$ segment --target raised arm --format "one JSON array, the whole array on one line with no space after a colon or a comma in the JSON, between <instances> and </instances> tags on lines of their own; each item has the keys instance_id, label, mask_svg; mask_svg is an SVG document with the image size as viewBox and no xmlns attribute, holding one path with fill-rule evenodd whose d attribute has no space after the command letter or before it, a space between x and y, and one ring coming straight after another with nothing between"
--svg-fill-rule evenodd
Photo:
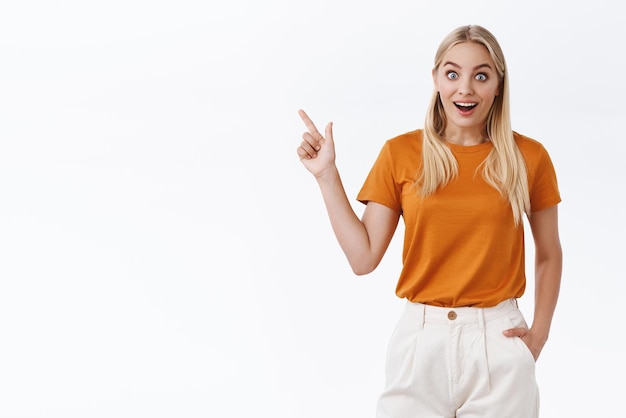
<instances>
[{"instance_id":1,"label":"raised arm","mask_svg":"<svg viewBox=\"0 0 626 418\"><path fill-rule=\"evenodd\" d=\"M304 111L300 109L299 114L307 128L297 152L303 165L313 174L320 188L332 227L336 237L354 273L360 275L369 273L376 268L383 256L392 238L398 223L400 214L396 211L375 202L368 203L361 219L355 213L347 197L337 168L335 164L335 151L331 122L326 126L325 135L321 135L312 121Z\"/></svg>"}]
</instances>

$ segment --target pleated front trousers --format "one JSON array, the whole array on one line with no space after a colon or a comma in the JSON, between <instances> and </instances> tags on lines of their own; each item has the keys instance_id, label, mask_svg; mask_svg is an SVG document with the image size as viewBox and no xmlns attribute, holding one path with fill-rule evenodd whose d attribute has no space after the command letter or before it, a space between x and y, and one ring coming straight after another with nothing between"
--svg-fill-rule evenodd
<instances>
[{"instance_id":1,"label":"pleated front trousers","mask_svg":"<svg viewBox=\"0 0 626 418\"><path fill-rule=\"evenodd\" d=\"M462 307L458 308L444 308L408 302L390 340L387 354L385 388L378 401L376 418L537 418L539 411L539 395L535 372L535 360L525 343L518 337L505 337L502 333L505 329L528 326L514 298L489 308Z\"/></svg>"}]
</instances>

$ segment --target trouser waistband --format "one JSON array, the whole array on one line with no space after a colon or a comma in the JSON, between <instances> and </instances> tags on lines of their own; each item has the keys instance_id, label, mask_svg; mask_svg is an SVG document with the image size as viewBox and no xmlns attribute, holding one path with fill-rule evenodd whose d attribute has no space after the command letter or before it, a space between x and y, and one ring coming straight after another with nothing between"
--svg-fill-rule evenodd
<instances>
[{"instance_id":1,"label":"trouser waistband","mask_svg":"<svg viewBox=\"0 0 626 418\"><path fill-rule=\"evenodd\" d=\"M500 317L518 309L517 299L511 298L501 302L496 306L484 308L472 307L451 307L453 308L435 306L409 301L406 309L419 316L420 328L426 323L457 324L478 324L482 330L484 327L484 322Z\"/></svg>"}]
</instances>

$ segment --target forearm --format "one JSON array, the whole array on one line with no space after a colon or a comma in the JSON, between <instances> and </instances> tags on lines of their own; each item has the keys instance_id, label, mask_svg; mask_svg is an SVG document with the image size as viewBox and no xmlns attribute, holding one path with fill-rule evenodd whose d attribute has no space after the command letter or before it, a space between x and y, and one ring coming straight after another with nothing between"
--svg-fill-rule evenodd
<instances>
[{"instance_id":1,"label":"forearm","mask_svg":"<svg viewBox=\"0 0 626 418\"><path fill-rule=\"evenodd\" d=\"M533 331L544 343L548 338L549 333L559 294L562 270L562 256L560 250L549 258L536 260L535 269L535 300L534 315L532 327Z\"/></svg>"},{"instance_id":2,"label":"forearm","mask_svg":"<svg viewBox=\"0 0 626 418\"><path fill-rule=\"evenodd\" d=\"M355 274L365 274L371 272L377 263L372 261L371 246L366 228L354 211L346 194L338 170L335 168L322 176L316 178L321 191L333 231Z\"/></svg>"}]
</instances>

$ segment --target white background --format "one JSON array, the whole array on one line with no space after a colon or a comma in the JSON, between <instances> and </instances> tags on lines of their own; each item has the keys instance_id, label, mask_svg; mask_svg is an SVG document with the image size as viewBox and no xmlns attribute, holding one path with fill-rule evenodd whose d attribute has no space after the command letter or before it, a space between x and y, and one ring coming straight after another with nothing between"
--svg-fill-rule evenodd
<instances>
[{"instance_id":1,"label":"white background","mask_svg":"<svg viewBox=\"0 0 626 418\"><path fill-rule=\"evenodd\" d=\"M332 235L316 184L294 153L304 128L296 112L304 107L320 127L334 120L338 163L349 197L354 198L385 139L421 127L431 88L430 68L439 41L455 27L469 23L487 26L501 42L509 64L514 129L541 141L551 154L558 173L563 200L560 213L565 262L562 291L550 339L536 367L542 395L542 417L614 416L623 410L624 347L621 332L624 314L624 143L624 19L616 1L440 1L224 1L158 0L72 1L24 0L1 3L0 23L0 418L146 417L270 417L275 418L372 417L383 382L384 352L403 303L393 295L400 264L401 227L379 269L365 277L354 277ZM521 306L531 320L533 279Z\"/></svg>"}]
</instances>

